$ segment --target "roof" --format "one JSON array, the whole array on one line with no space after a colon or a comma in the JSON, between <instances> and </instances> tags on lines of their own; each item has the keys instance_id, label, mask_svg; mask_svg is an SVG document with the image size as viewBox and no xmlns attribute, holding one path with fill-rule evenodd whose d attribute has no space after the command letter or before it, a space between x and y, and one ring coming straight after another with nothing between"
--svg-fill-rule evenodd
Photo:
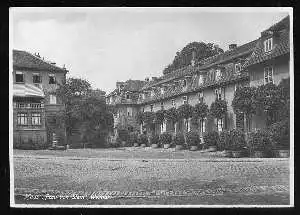
<instances>
[{"instance_id":1,"label":"roof","mask_svg":"<svg viewBox=\"0 0 300 215\"><path fill-rule=\"evenodd\" d=\"M138 80L132 80L130 79L124 82L118 82L118 83L123 85L122 91L136 92L140 90L147 82L146 81ZM114 94L120 92L118 91L120 90L116 89L114 90L110 93L107 96L107 97Z\"/></svg>"},{"instance_id":2,"label":"roof","mask_svg":"<svg viewBox=\"0 0 300 215\"><path fill-rule=\"evenodd\" d=\"M13 50L13 64L14 68L20 68L34 70L44 70L54 72L63 72L65 73L69 71L67 70L59 67L44 60L39 57L32 54L28 52L19 50Z\"/></svg>"},{"instance_id":3,"label":"roof","mask_svg":"<svg viewBox=\"0 0 300 215\"><path fill-rule=\"evenodd\" d=\"M30 84L13 84L13 97L35 97L44 98L45 96L43 90Z\"/></svg>"},{"instance_id":4,"label":"roof","mask_svg":"<svg viewBox=\"0 0 300 215\"><path fill-rule=\"evenodd\" d=\"M162 80L149 82L140 90L145 90L154 86L159 85L184 76L193 74L197 71L206 69L216 65L224 63L235 58L241 57L252 52L254 50L258 40L255 40L240 46L232 50L229 50L223 53L204 59L197 63L195 67L194 67L190 65L176 70L161 77Z\"/></svg>"},{"instance_id":5,"label":"roof","mask_svg":"<svg viewBox=\"0 0 300 215\"><path fill-rule=\"evenodd\" d=\"M275 30L277 31L273 32L274 37L273 48L270 52L265 52L264 50L264 46L265 34L262 34L261 38L258 41L255 49L248 61L245 63L245 67L246 67L266 61L275 58L289 53L290 51L289 34L289 26L285 26L290 23L286 21L288 17L286 17L278 23L272 26L264 32L268 31L270 29L277 29ZM284 29L282 25L285 25Z\"/></svg>"}]
</instances>

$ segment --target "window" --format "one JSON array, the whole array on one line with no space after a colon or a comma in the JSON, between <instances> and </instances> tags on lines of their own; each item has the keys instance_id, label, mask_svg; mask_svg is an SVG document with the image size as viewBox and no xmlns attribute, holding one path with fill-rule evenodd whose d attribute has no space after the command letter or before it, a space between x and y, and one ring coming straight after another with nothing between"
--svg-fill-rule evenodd
<instances>
[{"instance_id":1,"label":"window","mask_svg":"<svg viewBox=\"0 0 300 215\"><path fill-rule=\"evenodd\" d=\"M151 97L155 96L154 95L154 90L152 90L151 93Z\"/></svg>"},{"instance_id":2,"label":"window","mask_svg":"<svg viewBox=\"0 0 300 215\"><path fill-rule=\"evenodd\" d=\"M126 94L126 99L130 99L130 95L128 94Z\"/></svg>"},{"instance_id":3,"label":"window","mask_svg":"<svg viewBox=\"0 0 300 215\"><path fill-rule=\"evenodd\" d=\"M219 70L216 70L215 77L216 81L218 81L221 77L221 70L217 69Z\"/></svg>"},{"instance_id":4,"label":"window","mask_svg":"<svg viewBox=\"0 0 300 215\"><path fill-rule=\"evenodd\" d=\"M187 96L183 96L183 104L188 104L188 100Z\"/></svg>"},{"instance_id":5,"label":"window","mask_svg":"<svg viewBox=\"0 0 300 215\"><path fill-rule=\"evenodd\" d=\"M49 98L50 96L50 102L48 103L52 104L56 104L56 95L50 94Z\"/></svg>"},{"instance_id":6,"label":"window","mask_svg":"<svg viewBox=\"0 0 300 215\"><path fill-rule=\"evenodd\" d=\"M34 125L41 125L41 114L39 113L32 113L31 124Z\"/></svg>"},{"instance_id":7,"label":"window","mask_svg":"<svg viewBox=\"0 0 300 215\"><path fill-rule=\"evenodd\" d=\"M223 100L221 99L225 100L225 89L223 88L217 88L219 89L215 89L215 93L217 101L218 100Z\"/></svg>"},{"instance_id":8,"label":"window","mask_svg":"<svg viewBox=\"0 0 300 215\"><path fill-rule=\"evenodd\" d=\"M24 83L24 76L23 72L16 72L15 78L16 80L15 79L16 83Z\"/></svg>"},{"instance_id":9,"label":"window","mask_svg":"<svg viewBox=\"0 0 300 215\"><path fill-rule=\"evenodd\" d=\"M203 84L203 75L200 75L199 78L198 84L199 86Z\"/></svg>"},{"instance_id":10,"label":"window","mask_svg":"<svg viewBox=\"0 0 300 215\"><path fill-rule=\"evenodd\" d=\"M49 74L49 84L56 84L56 82L55 75L53 74Z\"/></svg>"},{"instance_id":11,"label":"window","mask_svg":"<svg viewBox=\"0 0 300 215\"><path fill-rule=\"evenodd\" d=\"M201 122L199 124L200 128L200 132L203 133L205 132L205 120L203 119L198 120Z\"/></svg>"},{"instance_id":12,"label":"window","mask_svg":"<svg viewBox=\"0 0 300 215\"><path fill-rule=\"evenodd\" d=\"M132 116L132 108L128 107L127 110L127 116Z\"/></svg>"},{"instance_id":13,"label":"window","mask_svg":"<svg viewBox=\"0 0 300 215\"><path fill-rule=\"evenodd\" d=\"M150 111L153 112L153 104L151 104L150 107Z\"/></svg>"},{"instance_id":14,"label":"window","mask_svg":"<svg viewBox=\"0 0 300 215\"><path fill-rule=\"evenodd\" d=\"M184 79L182 83L182 86L185 88L187 85L187 81Z\"/></svg>"},{"instance_id":15,"label":"window","mask_svg":"<svg viewBox=\"0 0 300 215\"><path fill-rule=\"evenodd\" d=\"M39 73L33 73L33 83L38 83L36 84L41 83L41 77Z\"/></svg>"},{"instance_id":16,"label":"window","mask_svg":"<svg viewBox=\"0 0 300 215\"><path fill-rule=\"evenodd\" d=\"M264 80L265 84L272 83L273 83L273 68L271 67L265 67L264 70Z\"/></svg>"},{"instance_id":17,"label":"window","mask_svg":"<svg viewBox=\"0 0 300 215\"><path fill-rule=\"evenodd\" d=\"M160 105L161 105L161 110L164 110L164 103L162 101Z\"/></svg>"},{"instance_id":18,"label":"window","mask_svg":"<svg viewBox=\"0 0 300 215\"><path fill-rule=\"evenodd\" d=\"M29 122L28 118L28 114L26 113L18 113L17 116L17 125L28 125L28 120Z\"/></svg>"},{"instance_id":19,"label":"window","mask_svg":"<svg viewBox=\"0 0 300 215\"><path fill-rule=\"evenodd\" d=\"M199 92L198 95L199 103L202 103L204 100L204 95L203 91Z\"/></svg>"},{"instance_id":20,"label":"window","mask_svg":"<svg viewBox=\"0 0 300 215\"><path fill-rule=\"evenodd\" d=\"M223 130L223 128L224 124L223 119L218 119L217 122L217 126L218 132L222 132Z\"/></svg>"},{"instance_id":21,"label":"window","mask_svg":"<svg viewBox=\"0 0 300 215\"><path fill-rule=\"evenodd\" d=\"M172 99L171 102L173 107L175 107L176 106L175 99Z\"/></svg>"},{"instance_id":22,"label":"window","mask_svg":"<svg viewBox=\"0 0 300 215\"><path fill-rule=\"evenodd\" d=\"M164 94L164 87L162 87L161 90L161 94Z\"/></svg>"},{"instance_id":23,"label":"window","mask_svg":"<svg viewBox=\"0 0 300 215\"><path fill-rule=\"evenodd\" d=\"M241 65L242 64L238 63L236 64L235 65L235 72L238 73L240 72L242 68L241 69Z\"/></svg>"},{"instance_id":24,"label":"window","mask_svg":"<svg viewBox=\"0 0 300 215\"><path fill-rule=\"evenodd\" d=\"M273 42L273 38L270 38L264 41L264 51L267 52L268 52L272 50Z\"/></svg>"}]
</instances>

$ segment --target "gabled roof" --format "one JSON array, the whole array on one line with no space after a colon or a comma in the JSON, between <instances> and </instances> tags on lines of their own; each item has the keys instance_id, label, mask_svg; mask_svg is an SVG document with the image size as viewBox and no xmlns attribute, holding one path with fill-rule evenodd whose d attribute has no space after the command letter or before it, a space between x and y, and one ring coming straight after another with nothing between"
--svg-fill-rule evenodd
<instances>
[{"instance_id":1,"label":"gabled roof","mask_svg":"<svg viewBox=\"0 0 300 215\"><path fill-rule=\"evenodd\" d=\"M13 84L13 97L35 97L44 98L45 96L43 90L30 84Z\"/></svg>"},{"instance_id":2,"label":"gabled roof","mask_svg":"<svg viewBox=\"0 0 300 215\"><path fill-rule=\"evenodd\" d=\"M49 63L38 57L28 52L19 50L13 50L13 67L16 68L21 69L40 70L48 71L53 72L63 72L65 73L69 71L67 70L59 67L53 64Z\"/></svg>"},{"instance_id":3,"label":"gabled roof","mask_svg":"<svg viewBox=\"0 0 300 215\"><path fill-rule=\"evenodd\" d=\"M132 80L130 79L124 82L121 82L124 87L123 86L122 91L136 92L140 90L147 82L146 81L138 80ZM116 89L114 90L107 95L106 97L108 97L114 94L119 92L119 89Z\"/></svg>"},{"instance_id":4,"label":"gabled roof","mask_svg":"<svg viewBox=\"0 0 300 215\"><path fill-rule=\"evenodd\" d=\"M224 63L235 58L241 57L252 52L254 52L253 51L258 40L255 40L240 46L232 50L229 50L223 53L204 59L197 63L195 67L194 67L190 65L176 70L161 77L162 80L150 82L144 86L141 90L145 90L151 87L162 84L181 77L194 74L197 71L207 69L216 65Z\"/></svg>"},{"instance_id":5,"label":"gabled roof","mask_svg":"<svg viewBox=\"0 0 300 215\"><path fill-rule=\"evenodd\" d=\"M270 31L270 29L273 30L273 33L275 40L273 40L273 49L269 52L265 52L264 50L264 46L265 34L262 33L262 35L258 41L255 49L248 61L245 63L245 67L246 67L266 61L289 53L290 52L289 33L289 27L285 25L289 24L288 17L286 17L278 23L274 25L265 31L264 32Z\"/></svg>"}]
</instances>

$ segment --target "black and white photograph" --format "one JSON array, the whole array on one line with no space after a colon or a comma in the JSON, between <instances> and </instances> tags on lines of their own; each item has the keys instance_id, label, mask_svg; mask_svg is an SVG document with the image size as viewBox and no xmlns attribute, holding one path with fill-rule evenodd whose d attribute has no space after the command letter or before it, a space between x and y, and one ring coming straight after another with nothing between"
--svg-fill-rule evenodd
<instances>
[{"instance_id":1,"label":"black and white photograph","mask_svg":"<svg viewBox=\"0 0 300 215\"><path fill-rule=\"evenodd\" d=\"M151 7L111 7L76 7L44 7L10 7L9 12L9 155L10 181L10 206L16 208L72 208L112 208L141 207L166 208L294 207L294 84L293 7L219 7Z\"/></svg>"}]
</instances>

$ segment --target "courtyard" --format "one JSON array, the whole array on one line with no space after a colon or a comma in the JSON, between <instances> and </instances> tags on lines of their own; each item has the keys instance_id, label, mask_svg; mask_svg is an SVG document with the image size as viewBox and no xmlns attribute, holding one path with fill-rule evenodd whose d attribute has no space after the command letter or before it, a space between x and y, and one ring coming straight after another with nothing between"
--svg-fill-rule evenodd
<instances>
[{"instance_id":1,"label":"courtyard","mask_svg":"<svg viewBox=\"0 0 300 215\"><path fill-rule=\"evenodd\" d=\"M149 147L143 148L125 147L114 149L72 149L65 151L37 150L14 150L14 177L15 199L16 204L53 204L78 205L196 205L289 205L289 158L225 158L221 152L177 151L173 149L153 149Z\"/></svg>"}]
</instances>

